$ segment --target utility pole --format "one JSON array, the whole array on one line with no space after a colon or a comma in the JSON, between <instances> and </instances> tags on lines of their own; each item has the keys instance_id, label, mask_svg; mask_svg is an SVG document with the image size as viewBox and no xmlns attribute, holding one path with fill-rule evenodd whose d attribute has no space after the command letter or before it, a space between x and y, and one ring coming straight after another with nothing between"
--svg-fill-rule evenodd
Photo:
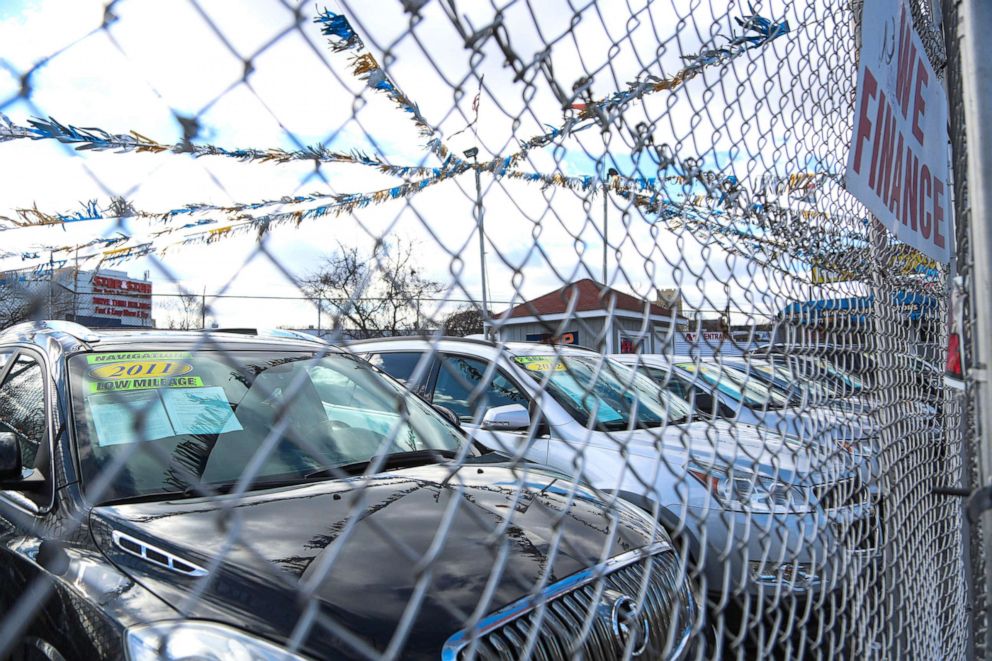
<instances>
[{"instance_id":1,"label":"utility pole","mask_svg":"<svg viewBox=\"0 0 992 661\"><path fill-rule=\"evenodd\" d=\"M206 328L205 318L206 320L206 303L205 284L203 290L201 301L201 330Z\"/></svg>"},{"instance_id":2,"label":"utility pole","mask_svg":"<svg viewBox=\"0 0 992 661\"><path fill-rule=\"evenodd\" d=\"M474 211L479 237L481 282L482 296L482 315L484 326L483 335L488 338L489 334L489 316L486 273L485 250L484 216L482 198L480 172L478 166L478 147L472 147L464 152L465 157L472 158L475 166L476 201Z\"/></svg>"},{"instance_id":3,"label":"utility pole","mask_svg":"<svg viewBox=\"0 0 992 661\"><path fill-rule=\"evenodd\" d=\"M54 319L54 314L53 309L54 303L53 299L54 295L54 266L53 251L50 251L49 270L48 304L48 310L47 319Z\"/></svg>"},{"instance_id":4,"label":"utility pole","mask_svg":"<svg viewBox=\"0 0 992 661\"><path fill-rule=\"evenodd\" d=\"M77 246L75 250L75 256L73 292L72 294L73 298L73 321L78 322L78 300L79 278L79 247Z\"/></svg>"},{"instance_id":5,"label":"utility pole","mask_svg":"<svg viewBox=\"0 0 992 661\"><path fill-rule=\"evenodd\" d=\"M608 235L608 193L609 183L613 177L619 174L616 169L610 168L603 183L603 260L602 281L605 286L608 282L608 252L609 248Z\"/></svg>"}]
</instances>

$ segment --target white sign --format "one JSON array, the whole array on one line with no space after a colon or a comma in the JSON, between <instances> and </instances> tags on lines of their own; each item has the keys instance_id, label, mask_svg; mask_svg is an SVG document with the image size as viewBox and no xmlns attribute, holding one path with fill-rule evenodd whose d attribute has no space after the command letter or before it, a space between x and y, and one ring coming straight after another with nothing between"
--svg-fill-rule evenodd
<instances>
[{"instance_id":1,"label":"white sign","mask_svg":"<svg viewBox=\"0 0 992 661\"><path fill-rule=\"evenodd\" d=\"M920 38L914 30L908 0L865 0L861 27L862 37L852 142L847 165L846 188L866 206L897 239L942 263L949 262L952 237L947 142L947 103L943 87L931 66Z\"/></svg>"}]
</instances>

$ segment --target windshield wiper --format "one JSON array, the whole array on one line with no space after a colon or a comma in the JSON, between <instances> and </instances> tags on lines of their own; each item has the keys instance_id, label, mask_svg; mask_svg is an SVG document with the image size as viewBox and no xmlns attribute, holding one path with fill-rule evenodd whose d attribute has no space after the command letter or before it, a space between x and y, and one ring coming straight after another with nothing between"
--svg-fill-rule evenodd
<instances>
[{"instance_id":1,"label":"windshield wiper","mask_svg":"<svg viewBox=\"0 0 992 661\"><path fill-rule=\"evenodd\" d=\"M206 497L228 494L236 490L240 485L239 481L218 483L205 483L188 486L180 495L185 498ZM245 485L244 492L273 488L298 485L305 481L303 475L284 479L270 480L255 480Z\"/></svg>"},{"instance_id":2,"label":"windshield wiper","mask_svg":"<svg viewBox=\"0 0 992 661\"><path fill-rule=\"evenodd\" d=\"M202 497L210 497L227 494L235 490L239 483L238 481L218 483L200 483L188 486L183 490L165 491L137 494L108 499L100 502L99 505L117 505ZM266 480L254 481L246 486L245 491L248 492L256 490L296 485L301 484L304 480L303 476L292 479Z\"/></svg>"},{"instance_id":3,"label":"windshield wiper","mask_svg":"<svg viewBox=\"0 0 992 661\"><path fill-rule=\"evenodd\" d=\"M437 463L444 459L452 459L457 456L454 451L444 450L427 449L412 451L391 453L381 460L379 470L385 470L418 466ZM365 461L322 468L305 474L304 479L312 479L324 477L336 477L342 474L351 475L363 474L369 466L377 461L379 457L373 457Z\"/></svg>"},{"instance_id":4,"label":"windshield wiper","mask_svg":"<svg viewBox=\"0 0 992 661\"><path fill-rule=\"evenodd\" d=\"M652 429L665 426L668 424L680 424L680 422L657 420L646 421L644 420L639 420L634 423L633 427L630 427L630 421L616 420L606 422L598 423L598 427L605 431L625 431L629 429L635 430L642 429ZM684 418L680 418L679 421L684 421Z\"/></svg>"}]
</instances>

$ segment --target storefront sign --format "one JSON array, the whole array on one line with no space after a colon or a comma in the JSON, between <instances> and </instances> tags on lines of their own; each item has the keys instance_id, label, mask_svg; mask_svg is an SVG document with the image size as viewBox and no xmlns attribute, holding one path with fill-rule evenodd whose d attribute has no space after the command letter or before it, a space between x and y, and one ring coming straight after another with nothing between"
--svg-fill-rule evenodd
<instances>
[{"instance_id":1,"label":"storefront sign","mask_svg":"<svg viewBox=\"0 0 992 661\"><path fill-rule=\"evenodd\" d=\"M98 317L111 317L149 322L152 314L152 286L151 282L132 280L126 278L95 274L91 278L92 300L92 315Z\"/></svg>"}]
</instances>

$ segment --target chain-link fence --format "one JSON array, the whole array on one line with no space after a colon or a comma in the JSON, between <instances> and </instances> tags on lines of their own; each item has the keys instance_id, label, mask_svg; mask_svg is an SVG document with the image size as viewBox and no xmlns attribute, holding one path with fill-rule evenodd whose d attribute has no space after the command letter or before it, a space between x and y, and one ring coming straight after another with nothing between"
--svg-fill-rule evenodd
<instances>
[{"instance_id":1,"label":"chain-link fence","mask_svg":"<svg viewBox=\"0 0 992 661\"><path fill-rule=\"evenodd\" d=\"M21 658L831 658L963 658L985 654L985 588L981 530L970 527L960 499L981 481L970 386L945 387L950 317L971 340L972 317L947 305L971 269L958 44L958 9L920 0L893 1L893 22L872 23L860 1L701 2L697 0L309 3L291 1L140 3L15 3L0 10L0 158L4 182L0 226L0 504L0 654ZM899 242L851 193L845 170L856 132L859 52L868 40L906 62L921 43L914 95L932 74L948 90L954 181L927 176L925 194L879 108L872 139L891 141L896 159L872 157L870 177L886 204L912 208L912 228L956 249L950 266ZM954 200L957 224L939 210L941 194Z\"/></svg>"}]
</instances>

